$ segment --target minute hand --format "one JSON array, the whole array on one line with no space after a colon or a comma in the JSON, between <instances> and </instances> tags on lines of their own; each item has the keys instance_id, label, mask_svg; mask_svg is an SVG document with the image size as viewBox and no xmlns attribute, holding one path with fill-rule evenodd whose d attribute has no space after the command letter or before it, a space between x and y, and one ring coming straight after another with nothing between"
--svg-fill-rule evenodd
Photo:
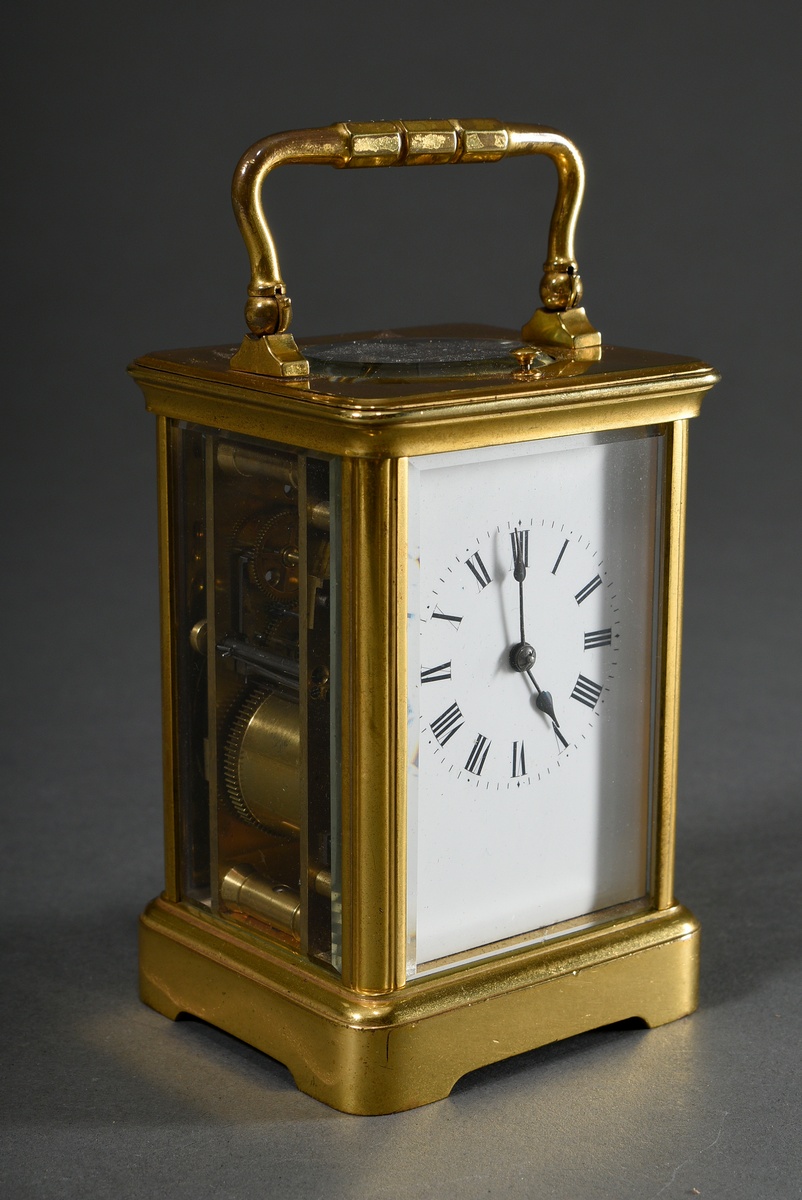
<instances>
[{"instance_id":1,"label":"minute hand","mask_svg":"<svg viewBox=\"0 0 802 1200\"><path fill-rule=\"evenodd\" d=\"M536 655L534 649L527 643L525 633L524 602L524 582L526 578L526 565L524 551L524 538L521 531L515 530L512 535L514 560L513 569L513 577L518 582L519 596L519 614L520 642L510 649L510 662L513 669L519 672L528 671L534 663Z\"/></svg>"},{"instance_id":2,"label":"minute hand","mask_svg":"<svg viewBox=\"0 0 802 1200\"><path fill-rule=\"evenodd\" d=\"M524 554L524 545L523 534L516 530L513 535L514 553L514 568L513 575L519 586L519 607L520 639L521 645L526 644L524 610L524 582L526 578L526 564Z\"/></svg>"},{"instance_id":3,"label":"minute hand","mask_svg":"<svg viewBox=\"0 0 802 1200\"><path fill-rule=\"evenodd\" d=\"M535 651L526 643L524 611L524 582L526 578L526 564L524 554L524 543L523 534L516 530L513 534L514 567L513 575L519 586L519 605L520 643L518 647L514 647L511 656L511 661L514 669L525 672L533 685L537 694L535 702L537 707L551 720L555 734L563 747L567 747L568 743L561 731L559 721L556 716L551 693L540 688L531 669L535 659Z\"/></svg>"}]
</instances>

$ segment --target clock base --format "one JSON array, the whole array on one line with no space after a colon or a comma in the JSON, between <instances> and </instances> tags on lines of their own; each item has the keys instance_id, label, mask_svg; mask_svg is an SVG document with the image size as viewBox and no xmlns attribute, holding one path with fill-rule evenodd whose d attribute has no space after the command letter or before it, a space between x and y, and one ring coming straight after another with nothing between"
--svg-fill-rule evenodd
<instances>
[{"instance_id":1,"label":"clock base","mask_svg":"<svg viewBox=\"0 0 802 1200\"><path fill-rule=\"evenodd\" d=\"M200 908L157 898L140 919L140 983L142 1000L173 1020L183 1013L200 1018L247 1042L286 1065L300 1090L345 1113L375 1115L408 1110L446 1097L460 1077L477 1068L576 1034L636 1016L654 1027L689 1014L697 1005L699 924L682 906L638 914L570 937L418 981L387 995L363 995L347 990L332 973L300 963L296 954L234 929Z\"/></svg>"}]
</instances>

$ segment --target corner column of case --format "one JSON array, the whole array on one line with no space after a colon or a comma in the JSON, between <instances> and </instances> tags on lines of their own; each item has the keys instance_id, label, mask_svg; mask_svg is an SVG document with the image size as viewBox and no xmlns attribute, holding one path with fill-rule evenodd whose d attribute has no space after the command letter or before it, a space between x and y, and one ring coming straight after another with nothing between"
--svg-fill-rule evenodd
<instances>
[{"instance_id":1,"label":"corner column of case","mask_svg":"<svg viewBox=\"0 0 802 1200\"><path fill-rule=\"evenodd\" d=\"M406 718L406 460L345 459L342 474L342 527L343 917L343 983L364 993L386 993L403 985L405 978L406 906L406 823L405 798Z\"/></svg>"},{"instance_id":2,"label":"corner column of case","mask_svg":"<svg viewBox=\"0 0 802 1200\"><path fill-rule=\"evenodd\" d=\"M176 626L172 536L173 524L171 477L171 421L161 415L157 419L157 484L161 653L161 680L163 759L165 874L165 898L176 902L180 897L179 840L180 836L177 788L176 721L177 707L176 684Z\"/></svg>"},{"instance_id":3,"label":"corner column of case","mask_svg":"<svg viewBox=\"0 0 802 1200\"><path fill-rule=\"evenodd\" d=\"M657 761L656 859L655 902L658 909L668 909L673 903L679 719L680 696L679 689L681 649L687 471L687 419L669 424L667 440L666 506L664 524L664 573L661 640L662 648L660 686L661 705Z\"/></svg>"}]
</instances>

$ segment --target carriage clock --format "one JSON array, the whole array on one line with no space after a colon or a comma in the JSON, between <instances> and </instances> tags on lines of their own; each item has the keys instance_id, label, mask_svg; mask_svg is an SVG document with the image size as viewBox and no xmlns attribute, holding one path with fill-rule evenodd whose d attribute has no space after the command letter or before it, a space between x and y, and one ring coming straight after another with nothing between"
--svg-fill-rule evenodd
<instances>
[{"instance_id":1,"label":"carriage clock","mask_svg":"<svg viewBox=\"0 0 802 1200\"><path fill-rule=\"evenodd\" d=\"M573 239L583 188L583 163L571 140L545 127L473 119L338 125L270 136L247 151L235 173L232 200L252 265L242 345L162 352L139 358L131 369L158 421L164 733L166 887L141 918L141 989L144 1000L167 1017L193 1013L286 1064L300 1089L345 1112L373 1114L409 1109L441 1098L471 1069L589 1029L635 1016L653 1027L692 1012L697 996L699 924L672 896L687 423L718 376L701 361L603 346L584 309ZM558 184L538 309L519 333L485 326L447 326L295 340L290 331L291 306L262 204L262 183L273 168L288 163L357 167L492 162L543 153L556 165Z\"/></svg>"}]
</instances>

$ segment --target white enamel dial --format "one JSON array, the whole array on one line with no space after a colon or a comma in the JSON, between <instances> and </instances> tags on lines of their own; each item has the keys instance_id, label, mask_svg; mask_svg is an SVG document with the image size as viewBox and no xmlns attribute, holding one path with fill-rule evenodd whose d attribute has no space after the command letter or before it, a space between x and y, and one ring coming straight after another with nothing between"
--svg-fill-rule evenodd
<instances>
[{"instance_id":1,"label":"white enamel dial","mask_svg":"<svg viewBox=\"0 0 802 1200\"><path fill-rule=\"evenodd\" d=\"M621 626L617 593L599 553L581 531L555 519L515 514L505 523L461 543L428 596L421 596L421 734L442 766L477 788L488 790L532 785L563 765L564 758L592 746L601 708L612 686Z\"/></svg>"},{"instance_id":2,"label":"white enamel dial","mask_svg":"<svg viewBox=\"0 0 802 1200\"><path fill-rule=\"evenodd\" d=\"M441 958L486 953L490 944L517 938L536 940L538 931L634 900L647 892L662 441L652 430L557 439L410 459L408 680L408 910L410 974Z\"/></svg>"}]
</instances>

